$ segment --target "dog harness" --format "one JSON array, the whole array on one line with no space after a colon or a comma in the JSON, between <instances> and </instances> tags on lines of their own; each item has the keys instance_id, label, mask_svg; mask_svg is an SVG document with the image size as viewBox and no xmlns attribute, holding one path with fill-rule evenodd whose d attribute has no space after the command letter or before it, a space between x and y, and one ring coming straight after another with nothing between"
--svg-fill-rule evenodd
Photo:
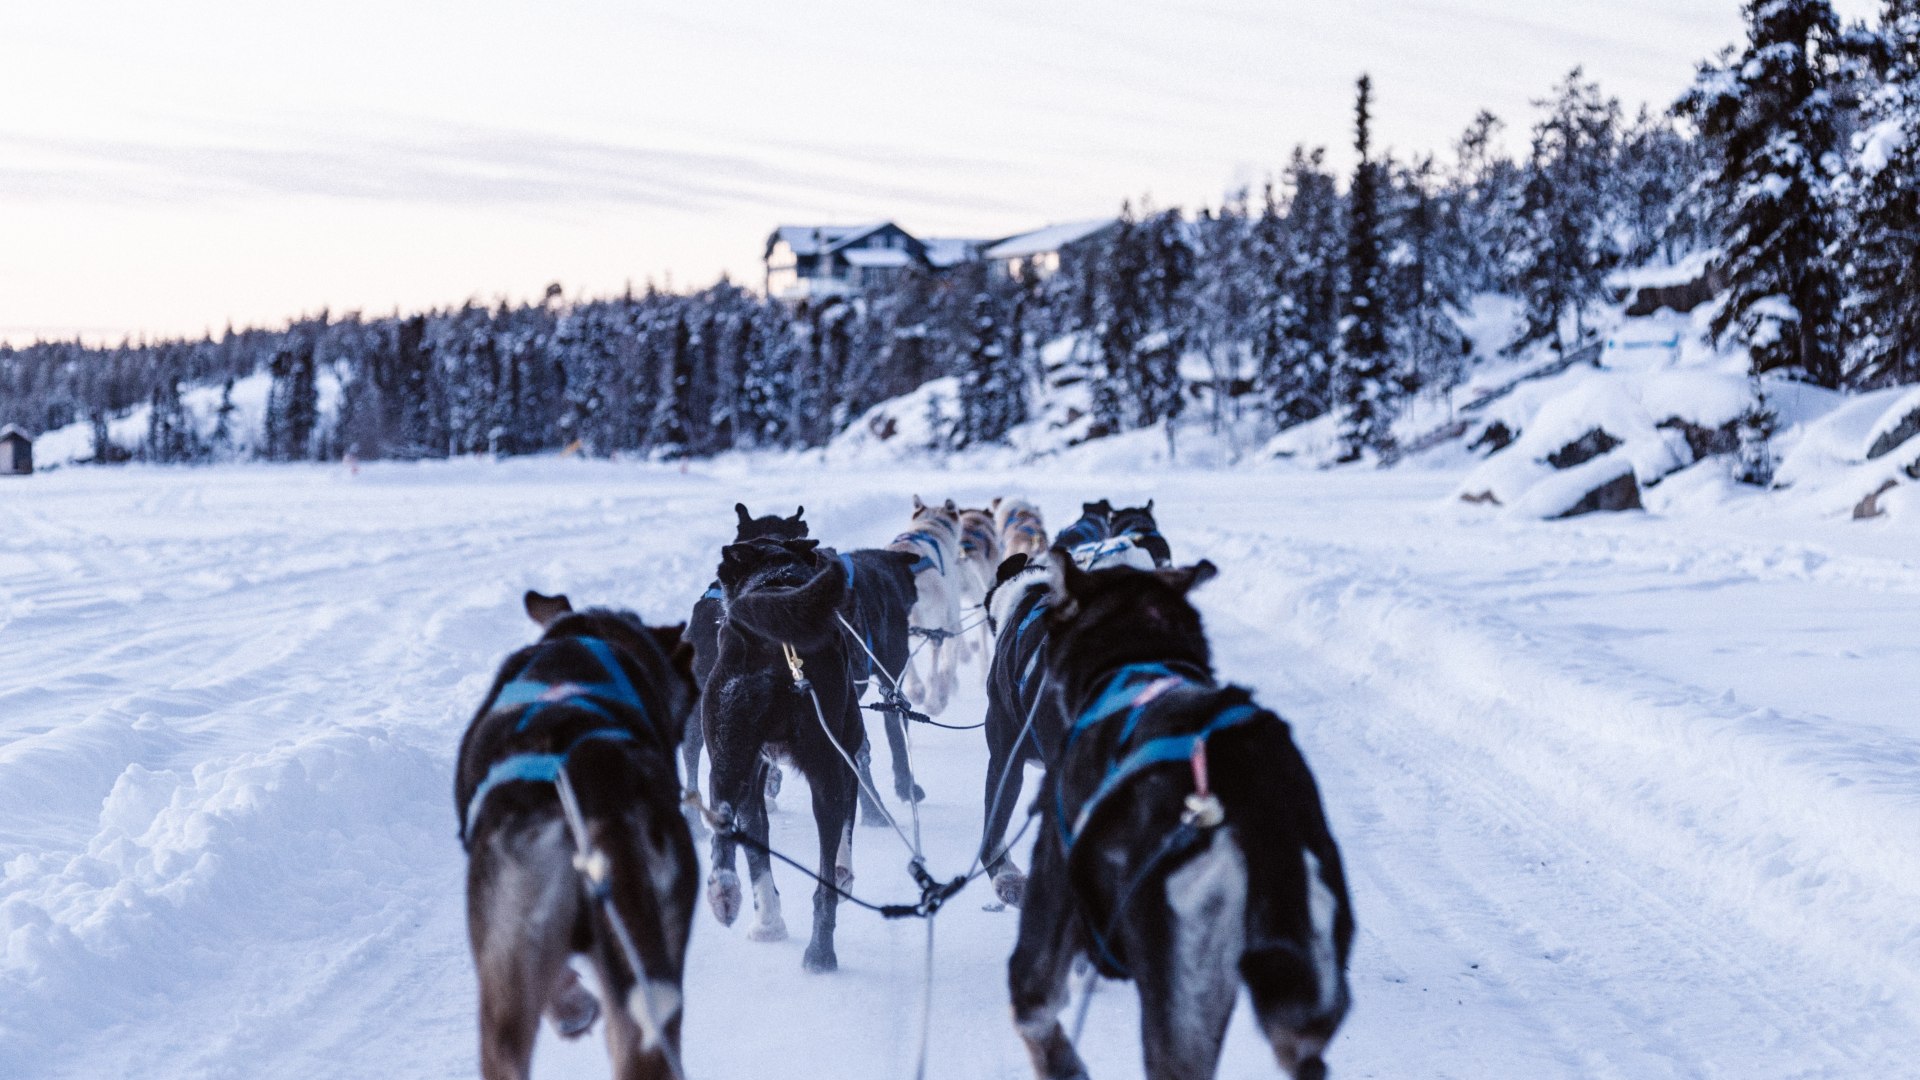
<instances>
[{"instance_id":1,"label":"dog harness","mask_svg":"<svg viewBox=\"0 0 1920 1080\"><path fill-rule=\"evenodd\" d=\"M1054 538L1056 546L1073 547L1106 539L1110 534L1109 527L1097 520L1087 517L1083 517Z\"/></svg>"},{"instance_id":2,"label":"dog harness","mask_svg":"<svg viewBox=\"0 0 1920 1080\"><path fill-rule=\"evenodd\" d=\"M702 595L702 600L725 600L725 595L724 590L718 582L710 583L710 585Z\"/></svg>"},{"instance_id":3,"label":"dog harness","mask_svg":"<svg viewBox=\"0 0 1920 1080\"><path fill-rule=\"evenodd\" d=\"M1026 601L1032 606L1014 627L1013 652L1017 655L1027 633L1044 615L1049 607L1046 591L1037 588L1031 590L1036 596ZM1036 671L1045 649L1041 647L1035 650L1017 679L1017 687L1020 695L1024 700L1028 683Z\"/></svg>"},{"instance_id":4,"label":"dog harness","mask_svg":"<svg viewBox=\"0 0 1920 1080\"><path fill-rule=\"evenodd\" d=\"M961 541L963 552L974 553L986 550L993 544L994 534L991 527L973 520L963 531Z\"/></svg>"},{"instance_id":5,"label":"dog harness","mask_svg":"<svg viewBox=\"0 0 1920 1080\"><path fill-rule=\"evenodd\" d=\"M1026 537L1036 537L1044 541L1045 537L1044 528L1039 524L1038 519L1023 514L1009 523L1010 530L1015 534Z\"/></svg>"},{"instance_id":6,"label":"dog harness","mask_svg":"<svg viewBox=\"0 0 1920 1080\"><path fill-rule=\"evenodd\" d=\"M1069 853L1097 809L1118 790L1145 769L1176 762L1196 762L1196 777L1204 775L1204 745L1214 734L1246 723L1261 715L1261 710L1246 701L1222 709L1197 731L1154 737L1128 749L1138 725L1156 700L1179 686L1206 686L1162 663L1126 665L1108 677L1105 687L1069 730L1062 756L1069 752L1077 739L1091 729L1116 718L1122 721L1117 746L1121 754L1070 822L1061 785L1056 785L1056 822L1064 848Z\"/></svg>"},{"instance_id":7,"label":"dog harness","mask_svg":"<svg viewBox=\"0 0 1920 1080\"><path fill-rule=\"evenodd\" d=\"M609 705L632 709L650 727L652 721L645 704L607 642L598 638L581 637L560 639L583 646L601 666L605 679L591 683L574 682L549 683L520 676L502 686L488 713L529 706L513 727L515 733L524 733L538 714L557 705L580 709L599 715L608 722L576 735L559 753L515 753L495 763L469 798L463 818L462 843L471 832L488 795L503 784L511 782L554 783L569 754L589 741L636 741L632 731L618 720Z\"/></svg>"},{"instance_id":8,"label":"dog harness","mask_svg":"<svg viewBox=\"0 0 1920 1080\"><path fill-rule=\"evenodd\" d=\"M855 683L863 687L871 681L874 669L873 653L874 649L871 630L863 634L865 640L864 661L865 672L863 676L855 679ZM850 555L843 552L838 555L847 573L849 595L853 593L857 576L856 566Z\"/></svg>"},{"instance_id":9,"label":"dog harness","mask_svg":"<svg viewBox=\"0 0 1920 1080\"><path fill-rule=\"evenodd\" d=\"M1117 746L1124 752L1108 769L1101 783L1082 805L1070 826L1061 787L1056 783L1056 821L1066 859L1070 862L1074 844L1100 806L1126 783L1148 768L1178 762L1191 765L1195 791L1187 797L1181 820L1118 893L1113 912L1103 932L1082 904L1076 904L1096 951L1095 964L1108 977L1132 977L1128 967L1117 954L1110 939L1121 914L1146 879L1224 820L1224 811L1209 785L1206 745L1211 736L1263 715L1252 703L1241 702L1222 709L1198 731L1154 737L1126 751L1140 720L1164 694L1183 685L1213 688L1162 664L1138 664L1125 666L1108 677L1107 685L1070 729L1063 756L1083 732L1115 718L1125 718Z\"/></svg>"},{"instance_id":10,"label":"dog harness","mask_svg":"<svg viewBox=\"0 0 1920 1080\"><path fill-rule=\"evenodd\" d=\"M944 578L947 572L944 563L944 555L938 539L926 530L915 530L895 536L892 544L910 543L922 549L923 553L911 568L911 572L916 574L929 569L937 569Z\"/></svg>"}]
</instances>

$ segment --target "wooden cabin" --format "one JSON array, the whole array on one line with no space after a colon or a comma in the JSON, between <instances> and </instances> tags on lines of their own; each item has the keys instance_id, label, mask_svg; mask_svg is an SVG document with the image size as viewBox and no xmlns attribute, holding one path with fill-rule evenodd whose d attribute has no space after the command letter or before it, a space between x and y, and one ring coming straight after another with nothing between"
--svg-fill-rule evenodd
<instances>
[{"instance_id":1,"label":"wooden cabin","mask_svg":"<svg viewBox=\"0 0 1920 1080\"><path fill-rule=\"evenodd\" d=\"M26 432L13 424L0 429L0 475L26 475L33 473L32 440Z\"/></svg>"}]
</instances>

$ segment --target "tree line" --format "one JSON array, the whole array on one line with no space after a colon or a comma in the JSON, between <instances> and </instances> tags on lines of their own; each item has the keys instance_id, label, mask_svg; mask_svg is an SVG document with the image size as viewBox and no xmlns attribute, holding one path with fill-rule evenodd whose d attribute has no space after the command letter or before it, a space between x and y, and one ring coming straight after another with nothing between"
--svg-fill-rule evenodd
<instances>
[{"instance_id":1,"label":"tree line","mask_svg":"<svg viewBox=\"0 0 1920 1080\"><path fill-rule=\"evenodd\" d=\"M278 329L231 329L216 338L92 347L69 341L0 349L0 417L37 431L90 420L99 460L193 461L239 454L273 461L528 453L571 447L597 455L704 456L735 449L819 447L869 407L940 376L958 376L959 395L933 435L939 449L995 443L1029 416L1047 379L1041 345L1068 339L1089 392L1090 437L1150 426L1202 407L1207 422L1252 416L1274 431L1334 412L1343 458L1394 457L1393 419L1411 398L1457 386L1474 357L1461 321L1475 295L1516 297L1525 318L1507 351L1544 347L1565 354L1591 343L1613 271L1711 249L1719 290L1712 333L1748 350L1754 370L1852 390L1920 380L1920 0L1888 0L1876 23L1843 26L1826 0L1747 0L1745 41L1700 65L1690 90L1667 112L1632 115L1577 68L1541 97L1524 132L1483 111L1444 154L1390 155L1374 143L1372 82L1362 75L1355 88L1352 172L1336 176L1322 148L1298 147L1268 184L1193 212L1129 202L1111 230L1063 253L1057 273L1002 275L975 261L937 272L913 266L858 299L787 307L726 282L692 293L647 290L611 298L489 304L373 318L320 312ZM263 431L246 445L231 428L233 380L264 370L272 382ZM189 385L226 388L212 430L189 415L180 395ZM106 421L146 404L149 430L137 446L114 446Z\"/></svg>"}]
</instances>

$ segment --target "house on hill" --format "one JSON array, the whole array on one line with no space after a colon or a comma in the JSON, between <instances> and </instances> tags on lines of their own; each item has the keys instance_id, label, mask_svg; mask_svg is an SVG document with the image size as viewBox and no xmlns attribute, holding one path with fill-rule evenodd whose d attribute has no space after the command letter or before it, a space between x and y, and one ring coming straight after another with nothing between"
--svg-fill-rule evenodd
<instances>
[{"instance_id":1,"label":"house on hill","mask_svg":"<svg viewBox=\"0 0 1920 1080\"><path fill-rule=\"evenodd\" d=\"M769 236L764 254L766 295L790 303L850 297L891 280L910 265L930 266L926 244L891 222L884 221L855 226L780 226Z\"/></svg>"},{"instance_id":2,"label":"house on hill","mask_svg":"<svg viewBox=\"0 0 1920 1080\"><path fill-rule=\"evenodd\" d=\"M25 430L10 424L0 429L0 475L26 475L33 473L32 440Z\"/></svg>"},{"instance_id":3,"label":"house on hill","mask_svg":"<svg viewBox=\"0 0 1920 1080\"><path fill-rule=\"evenodd\" d=\"M1025 272L1043 280L1060 270L1062 254L1092 245L1108 235L1118 223L1116 218L1109 217L1052 225L1004 239L987 247L982 254L993 271L1008 278L1018 278Z\"/></svg>"}]
</instances>

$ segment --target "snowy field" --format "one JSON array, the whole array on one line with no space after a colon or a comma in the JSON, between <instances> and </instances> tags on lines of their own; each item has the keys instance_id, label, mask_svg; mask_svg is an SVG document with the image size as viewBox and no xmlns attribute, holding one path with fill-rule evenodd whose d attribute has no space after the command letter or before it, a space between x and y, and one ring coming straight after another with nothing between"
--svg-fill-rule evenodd
<instances>
[{"instance_id":1,"label":"snowy field","mask_svg":"<svg viewBox=\"0 0 1920 1080\"><path fill-rule=\"evenodd\" d=\"M503 654L534 636L518 598L530 586L678 622L707 581L737 498L764 512L804 503L816 535L842 547L882 544L902 527L909 496L1030 495L1059 527L1087 497L1154 498L1177 558L1211 557L1224 574L1201 593L1221 671L1291 719L1320 781L1349 869L1359 924L1351 976L1357 1006L1328 1057L1340 1077L1893 1077L1920 1061L1920 564L1911 523L1770 515L1754 504L1540 524L1459 505L1451 472L890 469L730 463L677 470L548 460L415 466L63 470L0 487L0 1078L377 1078L475 1075L474 982L466 949L450 767L458 737ZM701 907L687 990L686 1061L694 1077L907 1077L916 1045L924 926L843 910L836 975L802 973L803 939L755 945ZM931 1076L952 1080L1030 1076L1005 1008L1004 965L1016 924L977 884L939 917ZM979 732L915 730L931 864L941 877L965 868L977 838L985 751ZM1101 1078L1140 1075L1130 987L1097 994L1082 1051ZM910 896L901 848L884 829L857 833L858 892L890 901ZM544 1031L536 1075L606 1075L598 1039L563 1045ZM1232 1029L1223 1077L1272 1077L1271 1059L1243 1015ZM776 845L809 852L812 827L793 777L773 823ZM947 721L972 721L983 708L978 666ZM781 869L789 912L804 911L810 889Z\"/></svg>"}]
</instances>

